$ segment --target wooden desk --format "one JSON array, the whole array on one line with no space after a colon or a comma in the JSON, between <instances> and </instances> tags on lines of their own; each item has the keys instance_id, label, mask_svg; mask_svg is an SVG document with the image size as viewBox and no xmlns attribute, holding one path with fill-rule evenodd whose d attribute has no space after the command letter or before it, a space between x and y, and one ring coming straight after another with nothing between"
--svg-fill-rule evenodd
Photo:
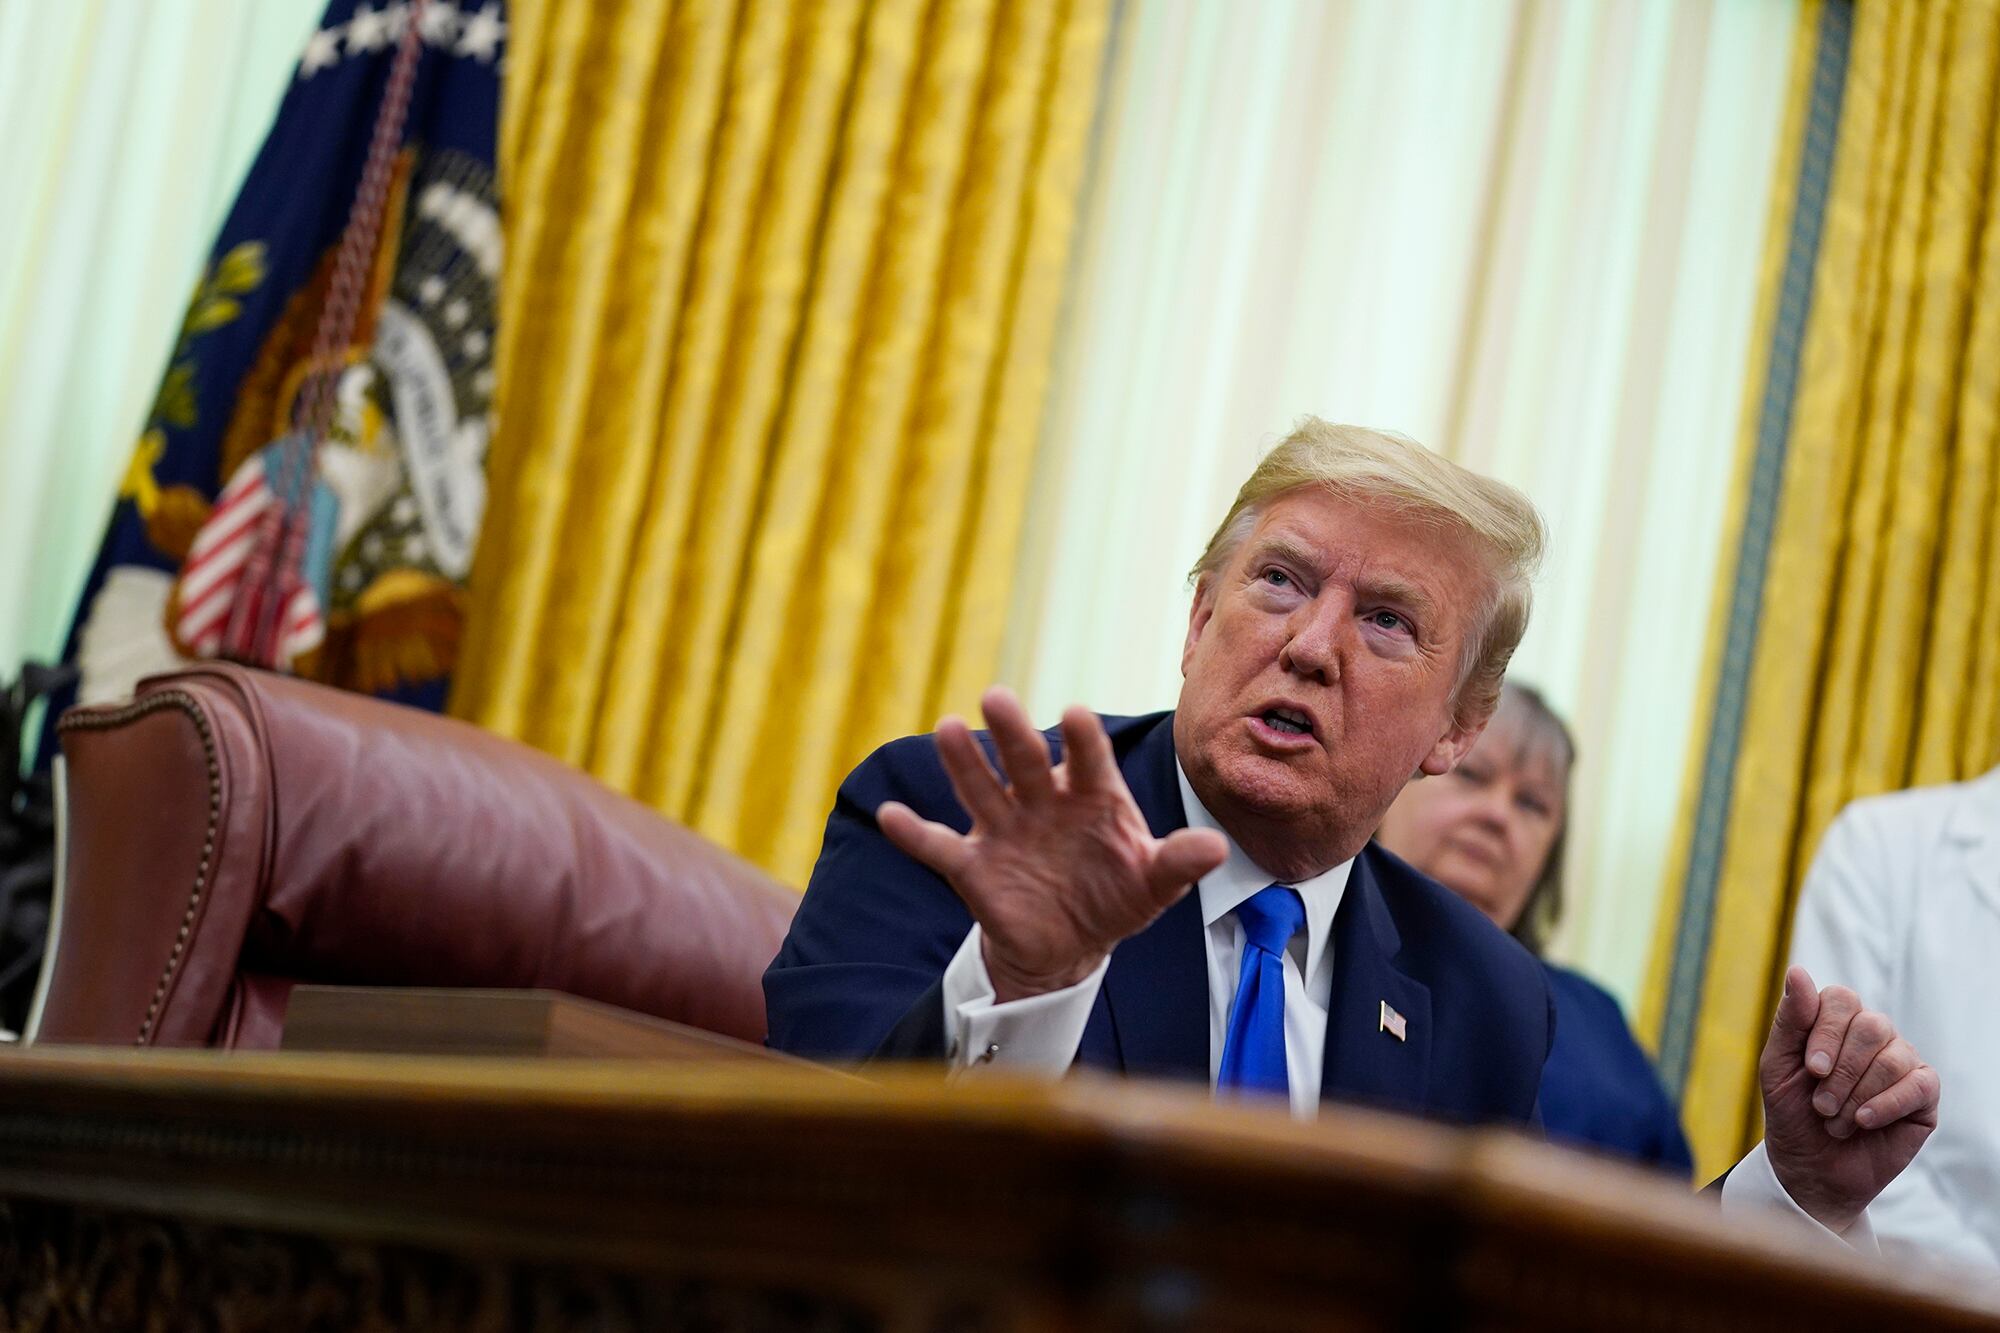
<instances>
[{"instance_id":1,"label":"wooden desk","mask_svg":"<svg viewBox=\"0 0 2000 1333\"><path fill-rule=\"evenodd\" d=\"M2000 1329L2000 1303L1941 1289L1772 1225L1737 1223L1675 1185L1518 1139L1335 1109L1310 1126L1275 1112L1216 1106L1201 1092L1079 1078L1054 1086L992 1082L946 1090L933 1074L834 1080L780 1065L30 1049L0 1056L0 1303L10 1327L167 1327L1030 1329L1089 1327L1439 1329Z\"/></svg>"},{"instance_id":2,"label":"wooden desk","mask_svg":"<svg viewBox=\"0 0 2000 1333\"><path fill-rule=\"evenodd\" d=\"M399 1054L642 1058L669 1061L781 1061L812 1068L781 1053L700 1029L554 991L300 985L292 991L280 1046L289 1051Z\"/></svg>"}]
</instances>

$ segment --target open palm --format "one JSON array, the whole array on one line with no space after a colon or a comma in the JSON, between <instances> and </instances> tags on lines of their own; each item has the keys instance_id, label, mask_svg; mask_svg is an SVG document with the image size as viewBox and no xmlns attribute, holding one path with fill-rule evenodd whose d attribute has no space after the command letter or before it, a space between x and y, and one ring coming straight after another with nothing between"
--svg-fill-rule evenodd
<instances>
[{"instance_id":1,"label":"open palm","mask_svg":"<svg viewBox=\"0 0 2000 1333\"><path fill-rule=\"evenodd\" d=\"M947 879L982 928L987 968L1001 1002L1072 985L1089 974L1118 942L1142 930L1226 857L1226 845L1213 831L1180 830L1156 839L1127 788L1102 725L1089 710L1073 706L1062 718L1066 761L1055 766L1046 741L1011 692L996 686L981 703L1005 780L961 720L947 717L937 728L937 748L955 794L973 821L965 835L890 801L877 810L878 823L891 842Z\"/></svg>"}]
</instances>

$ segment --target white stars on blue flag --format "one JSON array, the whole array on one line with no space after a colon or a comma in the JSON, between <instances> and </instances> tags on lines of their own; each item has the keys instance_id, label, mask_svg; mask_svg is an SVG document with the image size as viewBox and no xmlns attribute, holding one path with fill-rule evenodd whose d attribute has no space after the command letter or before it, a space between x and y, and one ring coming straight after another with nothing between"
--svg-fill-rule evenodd
<instances>
[{"instance_id":1,"label":"white stars on blue flag","mask_svg":"<svg viewBox=\"0 0 2000 1333\"><path fill-rule=\"evenodd\" d=\"M400 2L378 7L363 1L345 22L332 23L315 31L308 39L298 67L298 78L305 81L351 57L367 57L393 50L409 24L411 5ZM490 65L500 58L508 29L499 0L488 0L476 12L451 0L433 0L422 9L419 25L423 42L434 50Z\"/></svg>"}]
</instances>

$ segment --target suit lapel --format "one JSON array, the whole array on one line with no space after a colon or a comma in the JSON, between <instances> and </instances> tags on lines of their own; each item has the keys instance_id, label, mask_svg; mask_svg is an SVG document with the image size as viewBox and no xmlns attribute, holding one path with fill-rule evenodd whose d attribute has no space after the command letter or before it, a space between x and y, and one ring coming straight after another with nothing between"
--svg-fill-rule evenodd
<instances>
[{"instance_id":1,"label":"suit lapel","mask_svg":"<svg viewBox=\"0 0 2000 1333\"><path fill-rule=\"evenodd\" d=\"M1400 935L1388 908L1372 842L1357 858L1333 925L1334 970L1324 1056L1322 1096L1359 1101L1420 1113L1427 1105L1431 1038L1431 997L1429 987L1398 970L1392 962L1401 948ZM1384 1003L1403 1019L1404 1035L1400 1040L1384 1027Z\"/></svg>"},{"instance_id":2,"label":"suit lapel","mask_svg":"<svg viewBox=\"0 0 2000 1333\"><path fill-rule=\"evenodd\" d=\"M1102 992L1105 1014L1121 1068L1128 1074L1207 1080L1209 1069L1207 961L1199 896L1191 890L1149 927L1114 949ZM1167 714L1128 754L1120 766L1133 796L1156 838L1186 826L1172 743L1172 714Z\"/></svg>"}]
</instances>

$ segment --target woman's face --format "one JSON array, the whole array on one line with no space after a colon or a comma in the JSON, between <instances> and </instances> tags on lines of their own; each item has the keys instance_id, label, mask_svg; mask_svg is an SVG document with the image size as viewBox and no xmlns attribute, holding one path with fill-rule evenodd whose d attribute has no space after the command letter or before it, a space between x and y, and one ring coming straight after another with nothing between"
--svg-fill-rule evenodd
<instances>
[{"instance_id":1,"label":"woman's face","mask_svg":"<svg viewBox=\"0 0 2000 1333\"><path fill-rule=\"evenodd\" d=\"M1567 775L1559 757L1547 746L1525 746L1517 717L1498 716L1455 769L1445 775L1410 782L1396 799L1377 834L1381 844L1477 906L1504 929L1511 929L1519 918L1551 852L1565 816L1563 801Z\"/></svg>"}]
</instances>

